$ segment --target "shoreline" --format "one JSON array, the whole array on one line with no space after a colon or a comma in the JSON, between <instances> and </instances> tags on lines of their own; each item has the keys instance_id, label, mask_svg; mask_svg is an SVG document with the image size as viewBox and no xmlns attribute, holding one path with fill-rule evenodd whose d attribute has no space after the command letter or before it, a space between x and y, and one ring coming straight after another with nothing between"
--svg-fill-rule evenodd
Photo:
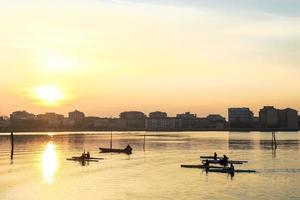
<instances>
[{"instance_id":1,"label":"shoreline","mask_svg":"<svg viewBox=\"0 0 300 200\"><path fill-rule=\"evenodd\" d=\"M17 130L13 130L14 133L27 133L34 132L32 133L43 132L85 132L83 131L92 132L108 132L112 131L119 132L131 132L129 131L136 132L296 132L300 131L300 128L296 129L289 129L279 128L275 129L275 128L270 129L262 128L235 128L215 129L209 129L205 128L207 129L199 129L171 130L155 130L135 129L115 129L111 130L97 129L49 129L29 130L25 130L21 129ZM13 131L10 129L6 129L4 130L0 130L0 133L9 133Z\"/></svg>"}]
</instances>

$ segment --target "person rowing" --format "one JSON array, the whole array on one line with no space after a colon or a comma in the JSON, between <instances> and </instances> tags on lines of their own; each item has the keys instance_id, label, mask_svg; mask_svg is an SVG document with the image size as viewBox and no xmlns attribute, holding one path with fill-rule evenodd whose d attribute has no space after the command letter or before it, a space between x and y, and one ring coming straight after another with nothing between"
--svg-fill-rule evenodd
<instances>
[{"instance_id":1,"label":"person rowing","mask_svg":"<svg viewBox=\"0 0 300 200\"><path fill-rule=\"evenodd\" d=\"M235 170L234 165L231 163L230 162L229 173L232 175L230 176L234 176Z\"/></svg>"},{"instance_id":2,"label":"person rowing","mask_svg":"<svg viewBox=\"0 0 300 200\"><path fill-rule=\"evenodd\" d=\"M132 147L128 144L125 149L127 152L131 152L132 151Z\"/></svg>"},{"instance_id":3,"label":"person rowing","mask_svg":"<svg viewBox=\"0 0 300 200\"><path fill-rule=\"evenodd\" d=\"M223 155L223 157L221 161L220 162L221 165L227 166L228 164L228 162L229 158L225 155Z\"/></svg>"},{"instance_id":4,"label":"person rowing","mask_svg":"<svg viewBox=\"0 0 300 200\"><path fill-rule=\"evenodd\" d=\"M209 161L207 159L203 165L203 167L204 167L206 172L210 171L209 170Z\"/></svg>"},{"instance_id":5,"label":"person rowing","mask_svg":"<svg viewBox=\"0 0 300 200\"><path fill-rule=\"evenodd\" d=\"M231 163L230 162L230 166L229 170L233 172L234 172L235 169L233 164Z\"/></svg>"},{"instance_id":6,"label":"person rowing","mask_svg":"<svg viewBox=\"0 0 300 200\"><path fill-rule=\"evenodd\" d=\"M217 154L218 153L214 152L214 158L213 156L214 160L217 160Z\"/></svg>"}]
</instances>

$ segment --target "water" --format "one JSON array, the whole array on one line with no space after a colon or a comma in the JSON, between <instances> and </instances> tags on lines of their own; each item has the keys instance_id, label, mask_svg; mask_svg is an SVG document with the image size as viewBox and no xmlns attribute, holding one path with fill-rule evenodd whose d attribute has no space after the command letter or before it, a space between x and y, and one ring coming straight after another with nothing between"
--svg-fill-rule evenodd
<instances>
[{"instance_id":1,"label":"water","mask_svg":"<svg viewBox=\"0 0 300 200\"><path fill-rule=\"evenodd\" d=\"M113 147L122 148L130 143L135 152L130 156L119 154L99 154L98 147L108 147L110 142L110 133L99 133L94 132L73 134L65 133L20 133L15 135L15 149L14 160L10 161L10 143L8 134L0 134L0 199L29 200L41 199L45 200L92 199L108 200L173 199L252 199L300 199L300 171L299 148L300 133L277 133L278 150L273 152L271 146L271 133L261 133L257 132L245 133L213 132L186 132L182 133L142 132L121 132L113 134ZM201 170L180 168L180 164L199 164L199 155L211 155L216 151L221 155L226 154L232 159L249 161L249 163L235 168L258 170L256 174L236 174L232 177L225 174L211 173L207 174ZM90 152L93 157L102 157L106 160L84 166L77 162L66 161L67 157L80 155L84 149ZM144 147L144 133L146 142Z\"/></svg>"}]
</instances>

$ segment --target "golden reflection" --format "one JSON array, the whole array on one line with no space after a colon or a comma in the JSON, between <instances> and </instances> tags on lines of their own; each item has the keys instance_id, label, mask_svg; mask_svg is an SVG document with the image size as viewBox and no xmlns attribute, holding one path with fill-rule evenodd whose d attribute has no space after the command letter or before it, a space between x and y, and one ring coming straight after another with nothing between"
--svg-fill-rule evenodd
<instances>
[{"instance_id":1,"label":"golden reflection","mask_svg":"<svg viewBox=\"0 0 300 200\"><path fill-rule=\"evenodd\" d=\"M53 137L54 133L52 132L48 132L48 134L47 132L48 136Z\"/></svg>"},{"instance_id":2,"label":"golden reflection","mask_svg":"<svg viewBox=\"0 0 300 200\"><path fill-rule=\"evenodd\" d=\"M52 142L49 142L46 146L46 148L43 154L42 161L42 168L43 178L46 183L51 184L54 182L55 172L56 172L58 163L57 158L55 146Z\"/></svg>"}]
</instances>

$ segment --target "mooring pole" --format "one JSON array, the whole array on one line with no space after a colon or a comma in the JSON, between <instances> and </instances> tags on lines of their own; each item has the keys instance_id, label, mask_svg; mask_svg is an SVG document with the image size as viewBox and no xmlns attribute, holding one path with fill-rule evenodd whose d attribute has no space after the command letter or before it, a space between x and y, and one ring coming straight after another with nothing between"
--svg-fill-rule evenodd
<instances>
[{"instance_id":1,"label":"mooring pole","mask_svg":"<svg viewBox=\"0 0 300 200\"><path fill-rule=\"evenodd\" d=\"M110 147L112 150L112 117L111 115L110 120L109 126L110 130Z\"/></svg>"},{"instance_id":2,"label":"mooring pole","mask_svg":"<svg viewBox=\"0 0 300 200\"><path fill-rule=\"evenodd\" d=\"M144 138L143 149L145 152L145 147L146 137L144 133Z\"/></svg>"},{"instance_id":3,"label":"mooring pole","mask_svg":"<svg viewBox=\"0 0 300 200\"><path fill-rule=\"evenodd\" d=\"M274 135L273 137L274 133L272 130L272 150L274 147Z\"/></svg>"},{"instance_id":4,"label":"mooring pole","mask_svg":"<svg viewBox=\"0 0 300 200\"><path fill-rule=\"evenodd\" d=\"M274 131L272 133L272 149L276 148L275 149L276 151L277 147L276 135Z\"/></svg>"},{"instance_id":5,"label":"mooring pole","mask_svg":"<svg viewBox=\"0 0 300 200\"><path fill-rule=\"evenodd\" d=\"M274 131L274 137L273 135L274 139L275 149L277 149L277 146L276 135Z\"/></svg>"},{"instance_id":6,"label":"mooring pole","mask_svg":"<svg viewBox=\"0 0 300 200\"><path fill-rule=\"evenodd\" d=\"M11 132L10 138L11 142L11 155L10 153L11 160L13 160L14 148L14 135L12 130Z\"/></svg>"},{"instance_id":7,"label":"mooring pole","mask_svg":"<svg viewBox=\"0 0 300 200\"><path fill-rule=\"evenodd\" d=\"M111 130L110 139L110 147L112 150L112 132Z\"/></svg>"}]
</instances>

